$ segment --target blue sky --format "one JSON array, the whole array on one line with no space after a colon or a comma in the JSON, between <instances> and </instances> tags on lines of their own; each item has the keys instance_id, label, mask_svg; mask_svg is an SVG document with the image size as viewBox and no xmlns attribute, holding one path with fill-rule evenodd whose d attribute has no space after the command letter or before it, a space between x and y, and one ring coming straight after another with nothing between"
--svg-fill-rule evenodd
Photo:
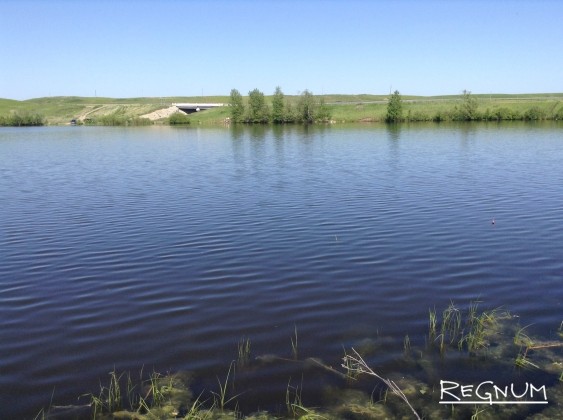
<instances>
[{"instance_id":1,"label":"blue sky","mask_svg":"<svg viewBox=\"0 0 563 420\"><path fill-rule=\"evenodd\" d=\"M386 94L397 88L402 94L425 95L457 94L466 89L476 93L520 93L563 92L563 1L553 0L472 1L420 0L373 1L343 0L256 0L142 1L0 0L0 97L18 99L64 95L113 97L227 95L233 87L245 94L256 87L269 95L279 85L286 94L296 94L307 88L314 93Z\"/></svg>"}]
</instances>

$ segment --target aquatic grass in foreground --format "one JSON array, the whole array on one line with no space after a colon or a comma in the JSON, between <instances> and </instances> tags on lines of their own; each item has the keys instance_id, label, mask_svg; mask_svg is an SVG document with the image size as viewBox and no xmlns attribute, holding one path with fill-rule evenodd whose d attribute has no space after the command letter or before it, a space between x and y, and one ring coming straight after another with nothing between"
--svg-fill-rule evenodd
<instances>
[{"instance_id":1,"label":"aquatic grass in foreground","mask_svg":"<svg viewBox=\"0 0 563 420\"><path fill-rule=\"evenodd\" d=\"M297 328L295 324L294 329L294 337L291 338L291 345L293 358L296 359L298 358L298 343Z\"/></svg>"},{"instance_id":2,"label":"aquatic grass in foreground","mask_svg":"<svg viewBox=\"0 0 563 420\"><path fill-rule=\"evenodd\" d=\"M105 418L146 418L167 418L179 414L178 408L182 401L190 401L192 394L184 383L186 379L177 374L164 375L157 372L152 372L147 380L142 380L143 373L141 369L141 387L135 386L129 372L118 374L115 370L110 373L109 386L100 385L100 391L98 395L90 394L82 395L90 398L90 402L84 406L68 407L71 411L90 406L92 419ZM199 397L193 403L189 411L193 411L194 407L200 408ZM56 411L59 407L54 406L50 411ZM129 404L128 408L124 405L125 401ZM126 380L123 379L126 374Z\"/></svg>"},{"instance_id":3,"label":"aquatic grass in foreground","mask_svg":"<svg viewBox=\"0 0 563 420\"><path fill-rule=\"evenodd\" d=\"M460 310L456 307L452 301L449 306L443 311L442 318L442 322L440 332L438 338L440 342L440 351L444 352L446 347L446 343L452 344L456 340L461 329L462 316Z\"/></svg>"},{"instance_id":4,"label":"aquatic grass in foreground","mask_svg":"<svg viewBox=\"0 0 563 420\"><path fill-rule=\"evenodd\" d=\"M238 353L237 358L237 363L239 366L243 366L247 364L250 360L251 348L251 343L249 338L242 337L238 343L237 349Z\"/></svg>"},{"instance_id":5,"label":"aquatic grass in foreground","mask_svg":"<svg viewBox=\"0 0 563 420\"><path fill-rule=\"evenodd\" d=\"M356 350L352 348L354 355L346 355L344 358L344 362L342 365L345 369L349 369L358 374L367 374L375 377L384 383L392 393L396 395L406 403L418 420L422 419L421 418L412 406L403 392L396 384L394 381L382 377L372 370Z\"/></svg>"},{"instance_id":6,"label":"aquatic grass in foreground","mask_svg":"<svg viewBox=\"0 0 563 420\"><path fill-rule=\"evenodd\" d=\"M195 399L190 389L191 376L179 373L162 375L154 371L145 381L141 372L140 385L134 384L130 374L110 372L109 385L101 386L99 395L92 395L90 404L76 407L90 409L94 419L119 418L152 419L162 418L209 419L213 418L266 420L284 418L319 419L364 418L368 419L389 418L507 418L511 417L526 418L529 414L527 406L498 406L494 407L439 405L440 392L436 388L436 374L441 375L443 366L449 364L448 352L458 351L455 357L455 374L466 365L473 371L477 362L487 368L493 364L497 375L514 375L514 365L522 369L517 375L531 374L544 379L550 398L550 405L540 409L545 418L553 418L562 397L556 388L563 380L561 357L562 341L543 341L532 336L527 327L520 327L509 312L499 309L479 311L479 301L474 301L465 309L451 302L443 311L430 310L429 336L435 331L433 341L420 348L410 334L405 335L402 344L387 342L380 348L392 362L377 368L384 374L377 373L366 361L368 352L374 352L377 348L359 352L354 347L342 357L343 372L312 356L302 359L277 356L250 358L250 338L243 337L238 342L237 353L245 363L241 364L236 359L231 362L224 378L217 377L218 390L201 390ZM300 383L295 386L290 378L285 384L285 411L259 412L250 413L241 411L243 395L253 390L236 392L240 382L253 376L264 363L288 363L289 370L294 371L296 366L302 366ZM307 390L307 381L314 378L315 387L320 383L331 383L332 391L327 387L326 404L314 404L321 407L310 407L303 401ZM42 410L36 418L47 418L59 408L52 405L50 410ZM380 400L374 400L379 384L374 386L369 377L377 379L385 388L379 388ZM291 340L297 348L297 327ZM283 399L281 395L279 406L283 407Z\"/></svg>"},{"instance_id":7,"label":"aquatic grass in foreground","mask_svg":"<svg viewBox=\"0 0 563 420\"><path fill-rule=\"evenodd\" d=\"M223 412L224 412L226 405L235 400L240 394L235 395L227 398L227 390L229 383L229 379L231 374L231 370L233 370L233 377L234 375L234 362L231 362L224 383L218 377L217 379L219 386L219 392L211 392L215 397L215 405ZM234 389L234 377L232 380L233 387Z\"/></svg>"},{"instance_id":8,"label":"aquatic grass in foreground","mask_svg":"<svg viewBox=\"0 0 563 420\"><path fill-rule=\"evenodd\" d=\"M458 344L459 349L462 350L466 348L469 353L473 354L479 350L486 347L487 343L486 339L487 331L496 326L499 321L503 319L510 319L511 317L510 313L506 311L501 311L499 308L488 311L484 311L478 315L477 310L478 302L471 302L469 308L469 314L467 320L467 333L460 338Z\"/></svg>"},{"instance_id":9,"label":"aquatic grass in foreground","mask_svg":"<svg viewBox=\"0 0 563 420\"><path fill-rule=\"evenodd\" d=\"M360 374L355 368L354 370L354 364L352 358L348 357L348 355L345 349L344 350L344 355L342 359L343 363L342 365L345 370L346 374L346 377L348 381L349 382L357 379Z\"/></svg>"},{"instance_id":10,"label":"aquatic grass in foreground","mask_svg":"<svg viewBox=\"0 0 563 420\"><path fill-rule=\"evenodd\" d=\"M437 313L435 308L429 310L429 331L428 335L431 344L438 342L438 346L441 354L444 354L450 346L456 346L459 351L467 350L471 355L480 349L487 347L486 335L488 330L495 327L502 320L507 320L513 318L510 313L499 308L484 311L479 314L478 309L479 301L471 301L468 307L467 313L455 306L453 302L443 311L441 320L438 319ZM438 324L440 333L437 336Z\"/></svg>"},{"instance_id":11,"label":"aquatic grass in foreground","mask_svg":"<svg viewBox=\"0 0 563 420\"><path fill-rule=\"evenodd\" d=\"M123 373L118 375L115 370L109 373L110 377L110 382L108 387L100 386L100 392L97 397L93 394L89 394L90 398L90 405L93 410L93 418L96 418L100 414L104 412L113 412L121 410L122 406L122 398L120 382L123 375Z\"/></svg>"},{"instance_id":12,"label":"aquatic grass in foreground","mask_svg":"<svg viewBox=\"0 0 563 420\"><path fill-rule=\"evenodd\" d=\"M411 350L411 345L409 335L408 337L408 333L403 340L403 344L404 352L405 356L408 356L410 354Z\"/></svg>"},{"instance_id":13,"label":"aquatic grass in foreground","mask_svg":"<svg viewBox=\"0 0 563 420\"><path fill-rule=\"evenodd\" d=\"M298 386L295 387L291 386L291 377L288 382L286 391L286 395L285 399L287 412L293 417L295 418L299 417L299 412L303 410L303 406L301 396L302 382L301 384L301 388Z\"/></svg>"},{"instance_id":14,"label":"aquatic grass in foreground","mask_svg":"<svg viewBox=\"0 0 563 420\"><path fill-rule=\"evenodd\" d=\"M437 327L437 315L435 307L434 309L429 309L429 335L430 341L434 341L436 337Z\"/></svg>"}]
</instances>

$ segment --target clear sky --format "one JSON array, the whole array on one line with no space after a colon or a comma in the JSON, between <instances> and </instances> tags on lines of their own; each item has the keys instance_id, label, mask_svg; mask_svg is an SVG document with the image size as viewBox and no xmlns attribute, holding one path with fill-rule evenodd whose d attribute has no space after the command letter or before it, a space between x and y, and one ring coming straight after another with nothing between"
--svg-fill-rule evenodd
<instances>
[{"instance_id":1,"label":"clear sky","mask_svg":"<svg viewBox=\"0 0 563 420\"><path fill-rule=\"evenodd\" d=\"M296 94L307 88L314 93L387 94L392 89L407 95L457 94L466 89L474 93L522 93L563 92L563 0L507 0L503 1L423 0L370 1L350 0L207 0L191 1L169 0L140 1L126 0L0 0L0 97L18 99L64 95L117 97L227 95L233 87L245 95L255 87L270 95L279 85L286 94Z\"/></svg>"}]
</instances>

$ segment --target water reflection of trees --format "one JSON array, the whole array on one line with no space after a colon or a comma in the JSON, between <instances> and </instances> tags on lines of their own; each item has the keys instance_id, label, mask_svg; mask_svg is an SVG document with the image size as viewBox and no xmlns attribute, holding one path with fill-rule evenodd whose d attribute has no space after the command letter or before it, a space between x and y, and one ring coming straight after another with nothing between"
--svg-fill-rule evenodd
<instances>
[{"instance_id":1,"label":"water reflection of trees","mask_svg":"<svg viewBox=\"0 0 563 420\"><path fill-rule=\"evenodd\" d=\"M388 137L389 155L389 160L390 166L393 171L396 171L398 168L400 156L400 151L399 144L401 133L401 129L400 124L386 124L386 128Z\"/></svg>"},{"instance_id":2,"label":"water reflection of trees","mask_svg":"<svg viewBox=\"0 0 563 420\"><path fill-rule=\"evenodd\" d=\"M400 124L386 124L387 133L389 137L389 139L393 142L398 142L399 138L400 138L401 128Z\"/></svg>"}]
</instances>

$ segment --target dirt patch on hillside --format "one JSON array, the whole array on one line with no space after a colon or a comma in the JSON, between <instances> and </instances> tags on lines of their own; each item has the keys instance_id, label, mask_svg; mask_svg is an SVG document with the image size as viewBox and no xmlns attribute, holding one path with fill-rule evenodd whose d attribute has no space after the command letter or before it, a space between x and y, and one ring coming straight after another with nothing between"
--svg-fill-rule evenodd
<instances>
[{"instance_id":1,"label":"dirt patch on hillside","mask_svg":"<svg viewBox=\"0 0 563 420\"><path fill-rule=\"evenodd\" d=\"M78 116L77 120L82 122L91 114L95 112L103 109L109 106L107 105L98 105L94 106L87 106L85 110Z\"/></svg>"},{"instance_id":2,"label":"dirt patch on hillside","mask_svg":"<svg viewBox=\"0 0 563 420\"><path fill-rule=\"evenodd\" d=\"M176 106L170 106L170 107L158 110L155 111L147 114L141 115L140 118L144 118L148 119L152 121L157 120L164 118L167 118L173 114L180 111L178 109Z\"/></svg>"}]
</instances>

